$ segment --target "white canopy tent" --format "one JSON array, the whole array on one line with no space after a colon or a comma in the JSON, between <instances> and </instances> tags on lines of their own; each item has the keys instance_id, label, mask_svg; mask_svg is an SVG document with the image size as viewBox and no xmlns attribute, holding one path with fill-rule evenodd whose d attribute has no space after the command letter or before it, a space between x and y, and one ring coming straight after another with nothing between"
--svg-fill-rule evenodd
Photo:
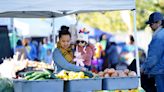
<instances>
[{"instance_id":1,"label":"white canopy tent","mask_svg":"<svg viewBox=\"0 0 164 92\"><path fill-rule=\"evenodd\" d=\"M52 25L52 19L48 18L42 18L44 19L40 18L14 18L14 22L13 26L15 27L17 35L19 36L28 37L46 37L50 36L50 34L54 33L51 31L55 31L57 33L62 25L70 26L72 25L76 26L77 29L80 29L85 27L85 28L91 32L90 35L94 35L94 31L95 29L79 21L78 20L78 24L76 19L71 16L73 15L66 15L66 16L54 18L54 25ZM51 29L54 27L54 30ZM6 20L1 20L4 21ZM58 34L53 34L56 35Z\"/></svg>"},{"instance_id":2,"label":"white canopy tent","mask_svg":"<svg viewBox=\"0 0 164 92\"><path fill-rule=\"evenodd\" d=\"M50 24L43 21L44 20L34 18L26 19L22 18L24 19L20 18L14 18L14 27L18 30L16 30L18 34L17 34L18 36L31 37L48 37L51 33L52 35L52 28Z\"/></svg>"},{"instance_id":3,"label":"white canopy tent","mask_svg":"<svg viewBox=\"0 0 164 92\"><path fill-rule=\"evenodd\" d=\"M140 76L139 64L139 60L137 42L136 23L136 13L135 0L97 0L67 0L69 1L63 0L41 0L37 1L31 0L1 0L0 3L0 17L8 17L15 18L13 17L24 18L40 18L42 17L47 18L51 18L58 17L62 16L76 13L89 12L93 12L97 11L100 12L105 11L124 10L131 10L133 11L134 21L134 35L136 42L136 50L137 72L138 76Z\"/></svg>"},{"instance_id":4,"label":"white canopy tent","mask_svg":"<svg viewBox=\"0 0 164 92\"><path fill-rule=\"evenodd\" d=\"M0 3L1 4L0 9L0 17L15 17L28 18L32 18L47 17L45 18L57 17L62 16L66 14L78 13L83 12L100 11L118 10L131 10L135 9L135 0L103 0L99 1L91 0L68 0L70 1L62 0L41 0L37 1L31 0L1 0Z\"/></svg>"}]
</instances>

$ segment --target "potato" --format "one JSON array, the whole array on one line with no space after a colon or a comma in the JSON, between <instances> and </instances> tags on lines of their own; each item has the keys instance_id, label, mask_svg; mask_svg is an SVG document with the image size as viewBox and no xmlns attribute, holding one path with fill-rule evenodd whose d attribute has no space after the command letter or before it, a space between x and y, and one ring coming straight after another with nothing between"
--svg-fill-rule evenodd
<instances>
[{"instance_id":1,"label":"potato","mask_svg":"<svg viewBox=\"0 0 164 92\"><path fill-rule=\"evenodd\" d=\"M115 69L113 68L109 68L111 69L107 69L109 70L107 71L109 75L113 74L115 71Z\"/></svg>"},{"instance_id":2,"label":"potato","mask_svg":"<svg viewBox=\"0 0 164 92\"><path fill-rule=\"evenodd\" d=\"M124 71L119 71L118 74L119 77L127 77L127 74L124 73Z\"/></svg>"},{"instance_id":3,"label":"potato","mask_svg":"<svg viewBox=\"0 0 164 92\"><path fill-rule=\"evenodd\" d=\"M103 77L109 77L111 76L107 73L103 75L105 76Z\"/></svg>"},{"instance_id":4,"label":"potato","mask_svg":"<svg viewBox=\"0 0 164 92\"><path fill-rule=\"evenodd\" d=\"M104 73L108 73L109 69L107 67L104 71Z\"/></svg>"},{"instance_id":5,"label":"potato","mask_svg":"<svg viewBox=\"0 0 164 92\"><path fill-rule=\"evenodd\" d=\"M115 72L111 74L111 77L118 77L118 72L116 70Z\"/></svg>"},{"instance_id":6,"label":"potato","mask_svg":"<svg viewBox=\"0 0 164 92\"><path fill-rule=\"evenodd\" d=\"M98 74L99 77L104 77L104 72L100 71Z\"/></svg>"},{"instance_id":7,"label":"potato","mask_svg":"<svg viewBox=\"0 0 164 92\"><path fill-rule=\"evenodd\" d=\"M131 70L128 74L129 77L132 77L137 76L136 72L132 71Z\"/></svg>"},{"instance_id":8,"label":"potato","mask_svg":"<svg viewBox=\"0 0 164 92\"><path fill-rule=\"evenodd\" d=\"M128 75L128 73L131 71L128 69L124 69L124 73Z\"/></svg>"}]
</instances>

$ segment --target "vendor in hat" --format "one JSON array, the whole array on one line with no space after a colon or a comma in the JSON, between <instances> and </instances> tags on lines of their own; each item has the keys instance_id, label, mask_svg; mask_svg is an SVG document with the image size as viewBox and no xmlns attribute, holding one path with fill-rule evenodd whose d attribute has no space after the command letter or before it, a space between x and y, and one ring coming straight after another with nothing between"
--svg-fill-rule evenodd
<instances>
[{"instance_id":1,"label":"vendor in hat","mask_svg":"<svg viewBox=\"0 0 164 92\"><path fill-rule=\"evenodd\" d=\"M162 22L164 19L162 14L158 12L156 12L152 13L149 17L149 20L145 23L148 24L154 33L153 34L152 39L149 45L147 58L145 62L141 68L141 72L145 73L146 74L152 75L155 79L156 86L157 90L157 92L163 92L164 90L164 28L162 26Z\"/></svg>"}]
</instances>

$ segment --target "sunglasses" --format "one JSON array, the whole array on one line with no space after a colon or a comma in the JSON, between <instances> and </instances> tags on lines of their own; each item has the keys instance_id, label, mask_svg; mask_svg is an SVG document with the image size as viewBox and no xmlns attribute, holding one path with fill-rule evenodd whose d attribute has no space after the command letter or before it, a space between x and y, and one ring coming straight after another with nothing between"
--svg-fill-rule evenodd
<instances>
[{"instance_id":1,"label":"sunglasses","mask_svg":"<svg viewBox=\"0 0 164 92\"><path fill-rule=\"evenodd\" d=\"M84 41L79 41L78 39L77 44L82 43L82 44L86 42Z\"/></svg>"}]
</instances>

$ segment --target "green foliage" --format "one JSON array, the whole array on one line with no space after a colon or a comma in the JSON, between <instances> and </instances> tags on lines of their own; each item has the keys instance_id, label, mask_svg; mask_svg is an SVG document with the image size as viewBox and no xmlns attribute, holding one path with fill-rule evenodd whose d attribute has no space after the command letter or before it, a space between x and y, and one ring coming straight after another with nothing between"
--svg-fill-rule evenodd
<instances>
[{"instance_id":1,"label":"green foliage","mask_svg":"<svg viewBox=\"0 0 164 92\"><path fill-rule=\"evenodd\" d=\"M91 13L84 14L86 13L80 14L78 15L80 16L78 16L80 20L81 21L82 21L87 24L95 28L96 28L106 31L110 32L116 30L120 30L120 29L125 31L126 29L127 31L127 27L121 18L120 12L118 11L114 11L112 12L107 12L103 13L99 12Z\"/></svg>"},{"instance_id":2,"label":"green foliage","mask_svg":"<svg viewBox=\"0 0 164 92\"><path fill-rule=\"evenodd\" d=\"M13 83L12 81L6 78L1 78L0 76L0 92L14 92Z\"/></svg>"},{"instance_id":3,"label":"green foliage","mask_svg":"<svg viewBox=\"0 0 164 92\"><path fill-rule=\"evenodd\" d=\"M87 13L83 13L78 15L79 19L85 23L95 28L101 29L101 30L110 32L114 32L119 30L124 31L124 32L128 30L128 28L127 26L123 21L120 14L120 11L110 11L108 12L101 12ZM136 0L136 10L137 14L136 12L137 20L136 24L137 26L137 30L141 30L145 28L145 23L148 19L149 16L152 12L157 11L164 13L164 0ZM130 13L131 15L131 24L133 24L133 18L132 13Z\"/></svg>"},{"instance_id":4,"label":"green foliage","mask_svg":"<svg viewBox=\"0 0 164 92\"><path fill-rule=\"evenodd\" d=\"M160 5L160 2L164 2L164 1L156 0L137 0L136 5L137 9L136 7L137 13L137 29L140 30L144 29L146 25L145 24L145 23L148 19L149 15L153 12L156 11L164 13L164 11L161 10L164 8L164 7Z\"/></svg>"}]
</instances>

